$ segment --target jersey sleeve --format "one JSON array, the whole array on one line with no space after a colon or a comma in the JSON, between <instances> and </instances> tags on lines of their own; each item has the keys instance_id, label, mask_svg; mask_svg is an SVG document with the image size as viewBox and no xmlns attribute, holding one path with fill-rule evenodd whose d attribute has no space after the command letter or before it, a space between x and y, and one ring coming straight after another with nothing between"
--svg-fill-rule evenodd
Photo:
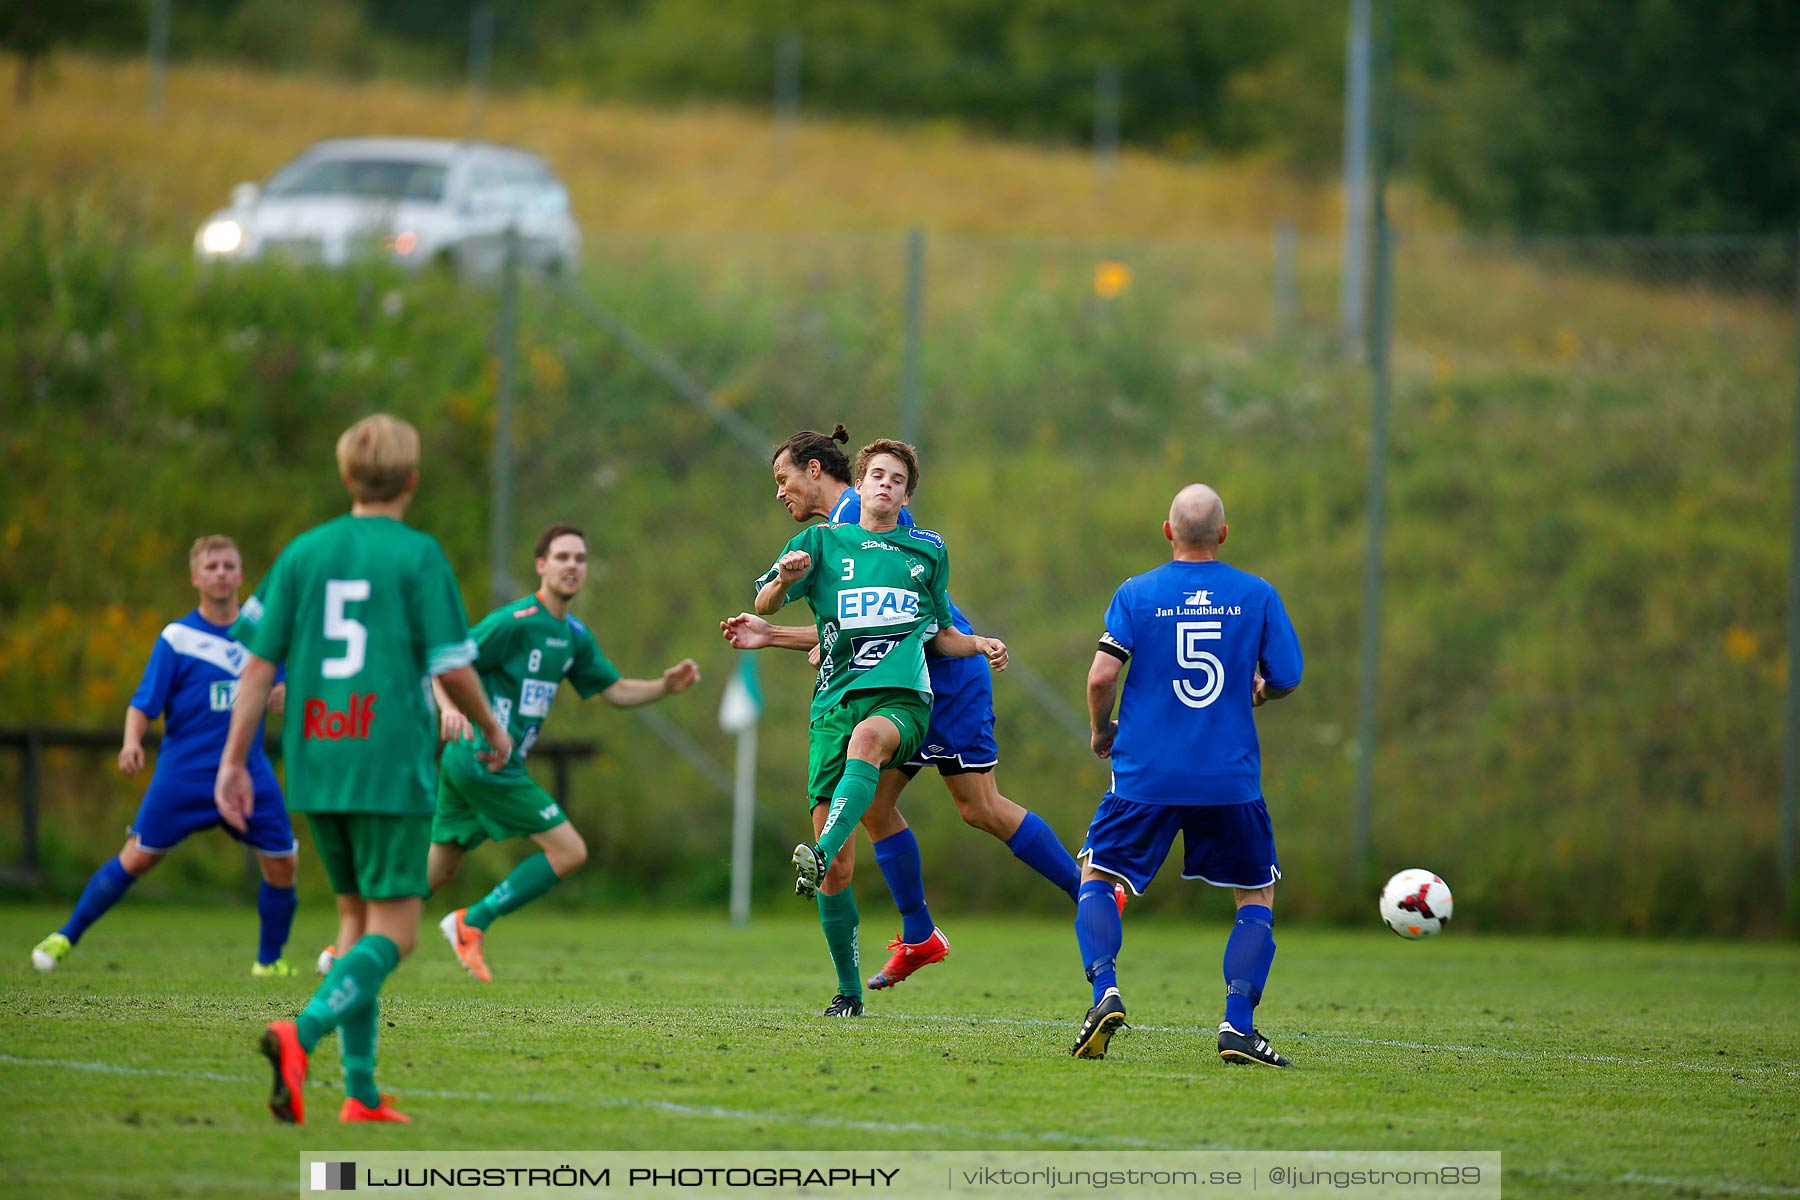
<instances>
[{"instance_id":1,"label":"jersey sleeve","mask_svg":"<svg viewBox=\"0 0 1800 1200\"><path fill-rule=\"evenodd\" d=\"M284 663L291 644L299 598L293 578L290 551L284 550L271 567L268 575L241 607L239 616L228 635L253 654L271 663Z\"/></svg>"},{"instance_id":2,"label":"jersey sleeve","mask_svg":"<svg viewBox=\"0 0 1800 1200\"><path fill-rule=\"evenodd\" d=\"M1129 603L1127 593L1128 585L1121 585L1110 603L1104 618L1104 628L1097 647L1100 652L1109 654L1123 662L1128 662L1133 652L1134 640Z\"/></svg>"},{"instance_id":3,"label":"jersey sleeve","mask_svg":"<svg viewBox=\"0 0 1800 1200\"><path fill-rule=\"evenodd\" d=\"M504 664L511 652L512 632L521 624L513 615L509 606L490 612L475 626L470 635L477 649L477 656L473 664L479 672L490 671Z\"/></svg>"},{"instance_id":4,"label":"jersey sleeve","mask_svg":"<svg viewBox=\"0 0 1800 1200\"><path fill-rule=\"evenodd\" d=\"M755 580L754 591L758 593L778 576L779 560L789 552L796 550L806 551L812 558L812 567L789 587L786 600L790 603L810 596L811 586L818 573L819 551L819 530L823 527L814 525L804 530L789 541L768 569Z\"/></svg>"},{"instance_id":5,"label":"jersey sleeve","mask_svg":"<svg viewBox=\"0 0 1800 1200\"><path fill-rule=\"evenodd\" d=\"M130 707L137 709L153 720L161 716L166 704L176 665L176 655L168 642L159 636L153 648L142 678L130 701Z\"/></svg>"},{"instance_id":6,"label":"jersey sleeve","mask_svg":"<svg viewBox=\"0 0 1800 1200\"><path fill-rule=\"evenodd\" d=\"M470 637L461 595L452 570L439 544L431 539L421 561L416 581L415 602L428 673L435 676L475 663L478 653L475 641Z\"/></svg>"},{"instance_id":7,"label":"jersey sleeve","mask_svg":"<svg viewBox=\"0 0 1800 1200\"><path fill-rule=\"evenodd\" d=\"M930 600L936 626L931 635L953 628L950 603L947 592L950 566L947 548L941 548L938 555L937 569L932 573L931 582Z\"/></svg>"},{"instance_id":8,"label":"jersey sleeve","mask_svg":"<svg viewBox=\"0 0 1800 1200\"><path fill-rule=\"evenodd\" d=\"M1296 634L1278 593L1270 587L1265 611L1261 642L1258 650L1259 670L1269 688L1288 689L1298 686L1301 680L1303 664L1301 651Z\"/></svg>"},{"instance_id":9,"label":"jersey sleeve","mask_svg":"<svg viewBox=\"0 0 1800 1200\"><path fill-rule=\"evenodd\" d=\"M621 679L621 674L604 654L591 631L582 625L574 634L574 656L566 677L581 697L586 698L605 690Z\"/></svg>"}]
</instances>

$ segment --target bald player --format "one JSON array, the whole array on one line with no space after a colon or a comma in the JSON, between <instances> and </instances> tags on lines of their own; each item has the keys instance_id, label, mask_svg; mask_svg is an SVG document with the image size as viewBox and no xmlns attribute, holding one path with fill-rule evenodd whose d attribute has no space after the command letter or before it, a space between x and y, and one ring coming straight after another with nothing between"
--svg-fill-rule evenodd
<instances>
[{"instance_id":1,"label":"bald player","mask_svg":"<svg viewBox=\"0 0 1800 1200\"><path fill-rule=\"evenodd\" d=\"M1262 795L1259 746L1252 709L1290 694L1301 682L1302 658L1296 634L1273 586L1218 560L1228 533L1223 502L1211 487L1193 483L1177 493L1161 532L1172 545L1172 561L1122 583L1111 600L1087 682L1093 753L1112 764L1112 784L1096 811L1078 858L1083 867L1075 930L1093 1000L1071 1053L1080 1058L1104 1058L1111 1037L1125 1024L1126 1010L1117 986L1116 959L1122 945L1122 922L1112 894L1117 880L1141 895L1165 860L1178 831L1184 838L1183 876L1233 891L1237 917L1224 951L1225 1009L1217 1051L1226 1063L1289 1066L1255 1028L1253 1018L1276 951L1272 928L1273 885L1280 876L1270 818Z\"/></svg>"}]
</instances>

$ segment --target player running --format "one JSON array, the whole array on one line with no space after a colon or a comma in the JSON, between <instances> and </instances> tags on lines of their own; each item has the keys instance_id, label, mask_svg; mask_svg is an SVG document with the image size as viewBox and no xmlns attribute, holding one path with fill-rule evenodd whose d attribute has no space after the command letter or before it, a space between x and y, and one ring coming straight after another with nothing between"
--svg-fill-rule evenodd
<instances>
[{"instance_id":1,"label":"player running","mask_svg":"<svg viewBox=\"0 0 1800 1200\"><path fill-rule=\"evenodd\" d=\"M189 835L225 824L213 802L213 786L245 657L244 649L229 636L238 615L243 573L239 550L229 537L214 535L198 538L189 551L190 581L200 595L198 608L166 626L156 642L141 681L128 706L118 764L126 775L135 775L144 766L143 738L150 722L165 715L165 732L152 778L121 852L92 875L65 925L35 946L30 957L37 971L51 972L68 954L89 928ZM254 732L248 762L254 799L243 827L226 826L227 832L256 852L262 875L257 901L261 935L251 975L283 978L296 973L282 956L297 905L294 883L297 845L278 784L263 747L260 724ZM276 681L269 696L270 711L281 712L285 687Z\"/></svg>"},{"instance_id":2,"label":"player running","mask_svg":"<svg viewBox=\"0 0 1800 1200\"><path fill-rule=\"evenodd\" d=\"M437 721L426 679L435 676L486 737L490 770L504 767L512 751L511 736L490 710L472 665L476 657L456 580L437 540L401 522L418 484L419 436L408 422L380 413L356 423L338 439L338 471L354 501L350 513L301 534L283 551L233 629L249 652L214 790L218 812L241 831L251 810L252 782L245 763L278 660L287 662L289 690L283 742L291 806L306 815L338 904L340 957L296 1019L270 1022L259 1045L274 1070L269 1106L278 1121L302 1123L308 1057L327 1033L339 1031L347 1096L338 1116L341 1122L410 1122L374 1084L379 993L386 979L415 945L424 895L436 779Z\"/></svg>"},{"instance_id":3,"label":"player running","mask_svg":"<svg viewBox=\"0 0 1800 1200\"><path fill-rule=\"evenodd\" d=\"M843 851L874 798L881 769L908 762L924 745L933 699L925 646L950 657L984 656L994 669L1004 670L1008 658L1004 644L953 627L947 595L948 552L939 534L898 522L919 478L916 451L905 443L882 438L862 448L852 473L861 504L859 523L812 525L790 540L772 568L757 580L756 612L772 614L791 599L805 598L814 612L821 662L811 712L808 792L816 841L795 847L796 893L817 898L821 922L838 977L838 992L823 1015L857 1017L864 1011L857 950L858 916L849 882L853 858Z\"/></svg>"},{"instance_id":4,"label":"player running","mask_svg":"<svg viewBox=\"0 0 1800 1200\"><path fill-rule=\"evenodd\" d=\"M557 802L525 772L524 759L537 740L561 681L566 678L583 699L597 693L614 707L636 707L682 692L701 678L696 662L685 658L653 679L623 679L599 646L591 630L568 611L588 576L588 544L581 529L558 523L544 530L535 547L535 568L541 584L533 594L492 611L472 632L479 652L474 664L497 717L506 724L516 747L510 763L491 773L477 757L486 746L475 738L468 721L435 680L441 712L441 735L447 744L441 757L429 868L429 885L434 893L454 878L467 852L489 839L530 838L542 851L525 859L478 904L446 914L438 926L462 964L478 981L492 981L482 945L490 924L539 898L585 863L588 847Z\"/></svg>"}]
</instances>

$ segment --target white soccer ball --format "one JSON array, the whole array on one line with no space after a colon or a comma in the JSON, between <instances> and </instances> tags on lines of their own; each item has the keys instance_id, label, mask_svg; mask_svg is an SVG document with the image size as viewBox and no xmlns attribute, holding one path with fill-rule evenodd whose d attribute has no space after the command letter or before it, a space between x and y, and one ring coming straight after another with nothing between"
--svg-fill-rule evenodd
<instances>
[{"instance_id":1,"label":"white soccer ball","mask_svg":"<svg viewBox=\"0 0 1800 1200\"><path fill-rule=\"evenodd\" d=\"M1382 920L1395 934L1408 939L1419 939L1438 934L1450 920L1453 910L1453 898L1449 887L1440 877L1426 870L1414 868L1401 871L1390 878L1381 890L1379 905Z\"/></svg>"},{"instance_id":2,"label":"white soccer ball","mask_svg":"<svg viewBox=\"0 0 1800 1200\"><path fill-rule=\"evenodd\" d=\"M318 956L315 966L317 974L321 976L328 975L335 965L337 958L335 946L327 946Z\"/></svg>"}]
</instances>

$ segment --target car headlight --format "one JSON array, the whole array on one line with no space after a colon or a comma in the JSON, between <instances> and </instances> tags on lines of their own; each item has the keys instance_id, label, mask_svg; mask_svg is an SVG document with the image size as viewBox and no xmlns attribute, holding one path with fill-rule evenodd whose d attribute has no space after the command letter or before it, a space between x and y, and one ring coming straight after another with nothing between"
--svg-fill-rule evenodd
<instances>
[{"instance_id":1,"label":"car headlight","mask_svg":"<svg viewBox=\"0 0 1800 1200\"><path fill-rule=\"evenodd\" d=\"M209 254L224 255L236 252L243 245L243 229L237 221L229 219L210 221L202 230L200 240L203 251Z\"/></svg>"}]
</instances>

